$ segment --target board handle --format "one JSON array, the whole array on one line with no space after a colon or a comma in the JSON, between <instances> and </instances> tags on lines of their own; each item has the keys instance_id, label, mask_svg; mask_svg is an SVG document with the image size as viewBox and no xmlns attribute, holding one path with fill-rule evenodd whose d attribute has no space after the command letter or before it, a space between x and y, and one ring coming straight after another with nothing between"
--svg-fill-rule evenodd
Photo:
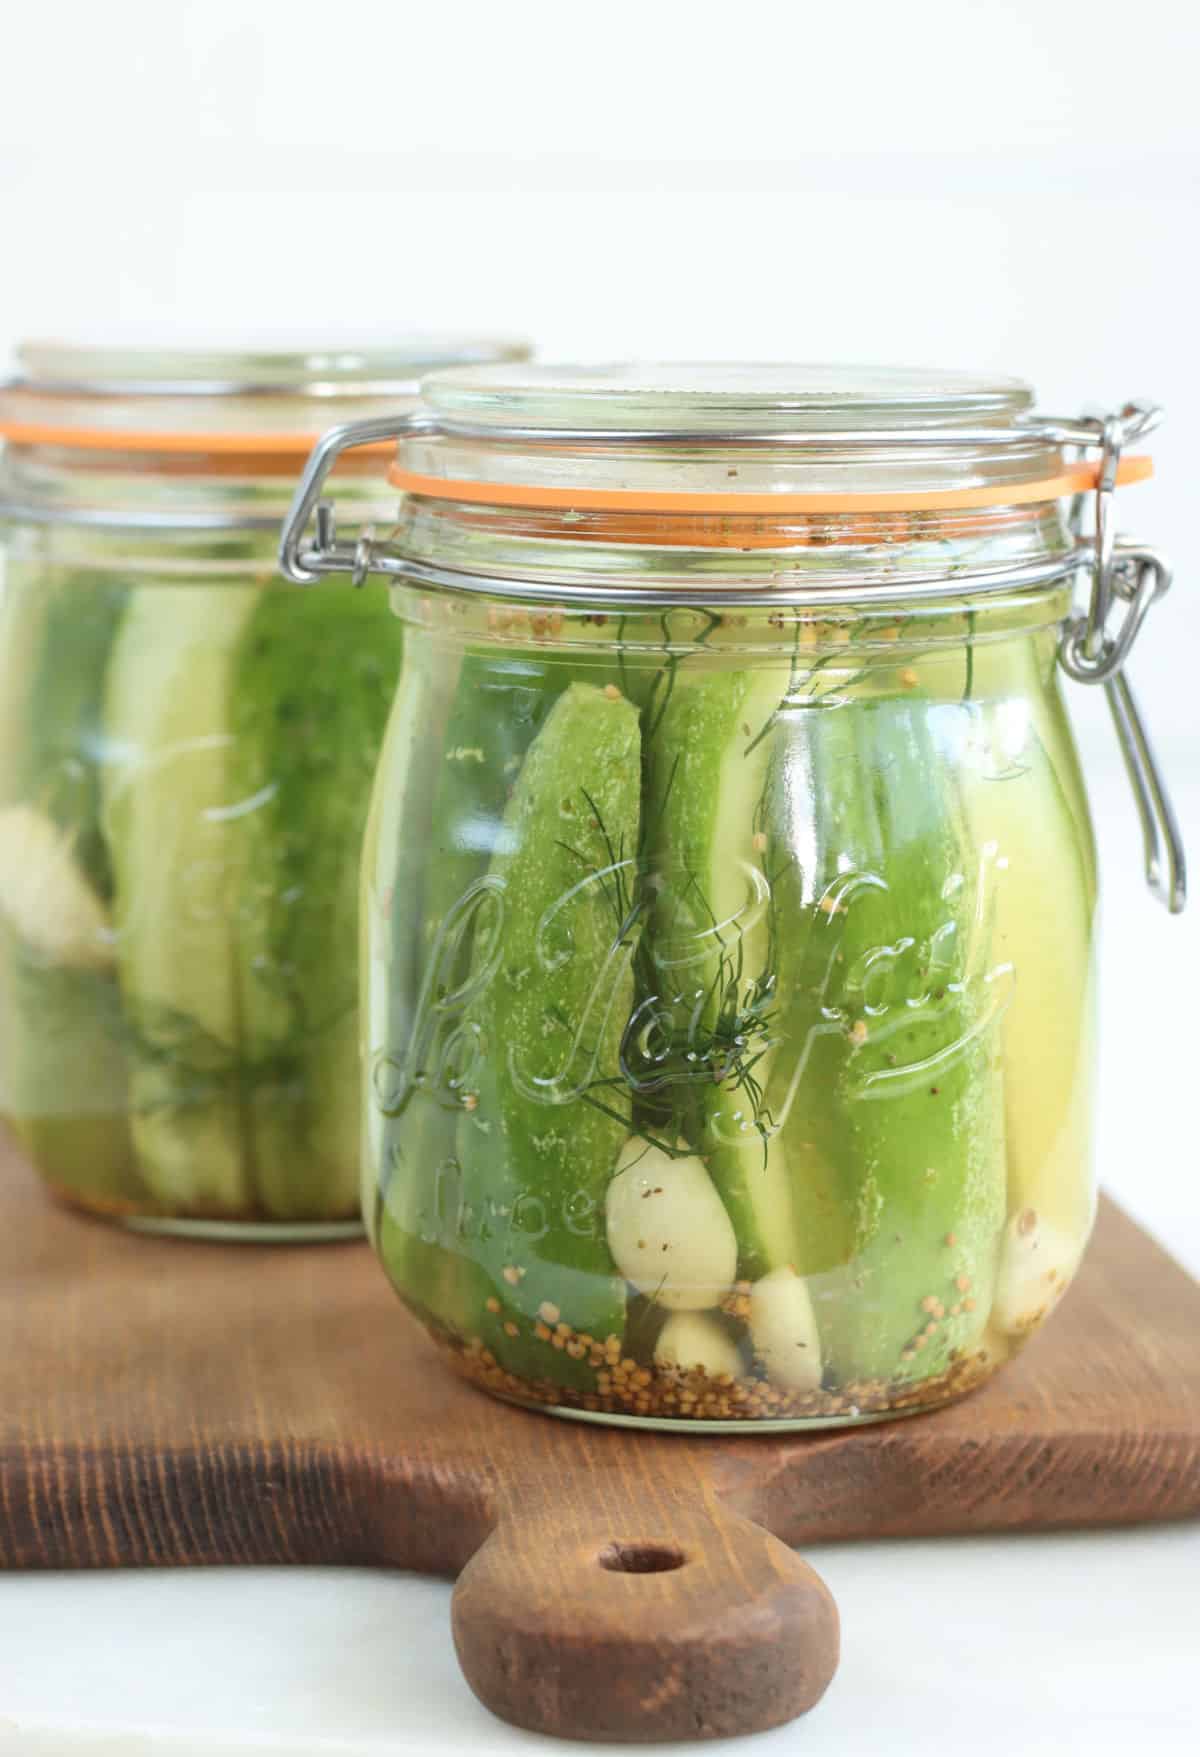
<instances>
[{"instance_id":1,"label":"board handle","mask_svg":"<svg viewBox=\"0 0 1200 1757\"><path fill-rule=\"evenodd\" d=\"M494 1713L519 1727L560 1737L641 1742L736 1735L773 1727L807 1711L819 1700L835 1672L839 1650L839 1618L833 1598L818 1574L766 1530L724 1508L699 1484L689 1498L639 1475L636 1498L628 1482L595 1485L595 1500L585 1507L553 1502L532 1484L527 1508L510 1508L460 1576L452 1600L453 1635L462 1670L474 1693Z\"/></svg>"}]
</instances>

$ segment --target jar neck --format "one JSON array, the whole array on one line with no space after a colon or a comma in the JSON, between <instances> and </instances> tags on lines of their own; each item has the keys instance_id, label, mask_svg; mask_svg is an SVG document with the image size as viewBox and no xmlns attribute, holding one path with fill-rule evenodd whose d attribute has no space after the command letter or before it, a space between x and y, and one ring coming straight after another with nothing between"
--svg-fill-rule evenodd
<instances>
[{"instance_id":1,"label":"jar neck","mask_svg":"<svg viewBox=\"0 0 1200 1757\"><path fill-rule=\"evenodd\" d=\"M675 594L714 592L726 606L741 593L805 614L806 593L822 608L839 603L857 615L897 615L896 601L912 587L912 598L985 602L992 580L1002 581L1002 597L1020 597L1024 587L1053 587L1058 596L1074 545L1058 503L949 512L753 515L531 509L462 503L412 495L404 502L390 548L400 564L470 576L489 583L501 597L508 581L516 597L594 594L601 603L606 591L619 591L627 608L640 597L669 603Z\"/></svg>"},{"instance_id":2,"label":"jar neck","mask_svg":"<svg viewBox=\"0 0 1200 1757\"><path fill-rule=\"evenodd\" d=\"M274 530L287 509L300 462L294 454L255 451L224 453L101 449L9 444L0 455L0 508L10 521L156 533L262 529ZM385 458L350 455L341 461L330 485L335 497L346 502L357 519L389 516L395 501L385 481Z\"/></svg>"}]
</instances>

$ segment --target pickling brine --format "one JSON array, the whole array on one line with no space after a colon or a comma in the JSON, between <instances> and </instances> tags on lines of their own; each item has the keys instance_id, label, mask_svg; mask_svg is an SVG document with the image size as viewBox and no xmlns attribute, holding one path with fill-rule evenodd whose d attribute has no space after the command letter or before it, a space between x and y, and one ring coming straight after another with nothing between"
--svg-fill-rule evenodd
<instances>
[{"instance_id":1,"label":"pickling brine","mask_svg":"<svg viewBox=\"0 0 1200 1757\"><path fill-rule=\"evenodd\" d=\"M921 372L705 367L455 370L427 379L390 476L406 498L387 538L306 537L325 469L377 429L337 433L312 459L284 532L283 566L300 583L347 566L388 576L405 655L372 793L362 892L363 1212L387 1277L457 1370L501 1398L590 1420L664 1425L837 1425L928 1409L981 1383L1028 1342L1068 1290L1085 1250L1094 1214L1095 858L1086 800L1059 677L1118 675L1131 637L1072 609L1076 576L1092 571L1113 601L1145 607L1166 574L1155 553L1096 541L1107 575L1064 516L1063 495L1146 472L1113 438L1145 430L1148 410L1089 426L1034 418L1024 385Z\"/></svg>"},{"instance_id":2,"label":"pickling brine","mask_svg":"<svg viewBox=\"0 0 1200 1757\"><path fill-rule=\"evenodd\" d=\"M304 596L286 589L275 568L276 527L317 416L338 399L356 413L411 397L425 349L187 351L32 344L21 351L26 376L0 391L0 517L0 1109L47 1186L66 1201L141 1229L262 1239L336 1237L361 1233L357 1023L358 861L372 776L399 669L403 630L378 593L347 597L333 581ZM380 497L381 463L367 455L339 475L338 503L368 517ZM474 357L472 346L452 345L440 358Z\"/></svg>"},{"instance_id":3,"label":"pickling brine","mask_svg":"<svg viewBox=\"0 0 1200 1757\"><path fill-rule=\"evenodd\" d=\"M357 848L400 655L401 629L379 598L345 602L332 584L304 598L279 584L264 538L219 580L204 565L158 577L130 568L10 566L0 607L0 687L5 727L0 763L0 979L4 1109L45 1179L61 1195L117 1217L355 1227L358 1217L357 989Z\"/></svg>"},{"instance_id":4,"label":"pickling brine","mask_svg":"<svg viewBox=\"0 0 1200 1757\"><path fill-rule=\"evenodd\" d=\"M565 642L509 611L503 645L474 645L455 632L409 629L405 672L380 768L366 857L369 1019L367 1198L375 1242L394 1285L472 1374L498 1393L603 1413L665 1418L841 1419L938 1401L982 1379L1030 1335L1066 1288L1085 1247L1093 1212L1090 1146L1094 877L1086 813L1054 679L1054 635L1015 632L977 652L969 695L962 660L909 642L903 624L865 631L813 621L755 628L752 665L717 617L674 615L669 657L627 618L622 639Z\"/></svg>"}]
</instances>

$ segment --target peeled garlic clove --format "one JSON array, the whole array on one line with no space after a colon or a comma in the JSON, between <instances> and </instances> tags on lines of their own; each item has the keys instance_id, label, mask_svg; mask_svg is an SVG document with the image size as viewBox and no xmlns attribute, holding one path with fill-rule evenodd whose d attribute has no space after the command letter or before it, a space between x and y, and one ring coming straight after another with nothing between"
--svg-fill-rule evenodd
<instances>
[{"instance_id":1,"label":"peeled garlic clove","mask_svg":"<svg viewBox=\"0 0 1200 1757\"><path fill-rule=\"evenodd\" d=\"M675 1157L637 1137L630 1137L618 1160L617 1169L605 1196L608 1245L620 1273L641 1292L669 1310L700 1310L716 1306L736 1279L737 1243L733 1227L703 1162L696 1156Z\"/></svg>"},{"instance_id":2,"label":"peeled garlic clove","mask_svg":"<svg viewBox=\"0 0 1200 1757\"><path fill-rule=\"evenodd\" d=\"M749 1298L749 1325L755 1353L762 1359L771 1382L788 1389L806 1391L819 1389L822 1376L819 1335L811 1298L806 1282L790 1266L784 1265L767 1274L752 1286Z\"/></svg>"},{"instance_id":3,"label":"peeled garlic clove","mask_svg":"<svg viewBox=\"0 0 1200 1757\"><path fill-rule=\"evenodd\" d=\"M676 1311L668 1319L660 1333L654 1352L655 1364L688 1372L701 1368L711 1379L725 1374L735 1379L742 1375L743 1364L739 1350L720 1323L704 1313L691 1311Z\"/></svg>"},{"instance_id":4,"label":"peeled garlic clove","mask_svg":"<svg viewBox=\"0 0 1200 1757\"><path fill-rule=\"evenodd\" d=\"M1058 1302L1070 1282L1082 1256L1083 1242L1045 1223L1033 1208L1025 1207L1009 1223L1004 1234L991 1317L992 1324L1007 1335L1021 1334L1037 1327Z\"/></svg>"},{"instance_id":5,"label":"peeled garlic clove","mask_svg":"<svg viewBox=\"0 0 1200 1757\"><path fill-rule=\"evenodd\" d=\"M0 809L0 913L30 948L50 963L75 968L106 969L116 961L110 917L74 858L68 837L46 815L28 804L16 804Z\"/></svg>"}]
</instances>

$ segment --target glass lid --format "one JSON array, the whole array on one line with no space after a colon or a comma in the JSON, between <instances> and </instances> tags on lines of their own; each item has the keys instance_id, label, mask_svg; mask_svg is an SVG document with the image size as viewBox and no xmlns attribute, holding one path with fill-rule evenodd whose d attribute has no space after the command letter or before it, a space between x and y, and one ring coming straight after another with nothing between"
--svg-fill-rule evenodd
<instances>
[{"instance_id":1,"label":"glass lid","mask_svg":"<svg viewBox=\"0 0 1200 1757\"><path fill-rule=\"evenodd\" d=\"M392 481L408 493L511 504L654 510L776 511L793 502L797 510L845 511L996 504L1061 498L1088 485L1088 465L1079 477L1077 451L1099 443L1092 429L1037 416L1031 387L1019 379L987 373L848 364L721 363L590 366L513 363L458 366L425 379L416 418L402 435ZM1139 461L1124 460L1125 480Z\"/></svg>"},{"instance_id":2,"label":"glass lid","mask_svg":"<svg viewBox=\"0 0 1200 1757\"><path fill-rule=\"evenodd\" d=\"M806 429L903 428L935 423L1006 422L1032 406L1032 389L1018 379L929 369L829 364L743 364L721 362L640 365L462 367L442 372L425 386L425 406L446 420L496 428L515 427L551 430L584 426L607 430L765 433Z\"/></svg>"},{"instance_id":3,"label":"glass lid","mask_svg":"<svg viewBox=\"0 0 1200 1757\"><path fill-rule=\"evenodd\" d=\"M0 434L13 442L119 450L202 450L303 452L332 420L367 418L410 403L426 374L455 364L521 361L531 352L522 340L494 336L354 333L205 336L186 339L141 330L81 338L27 340L16 349L17 375L0 388Z\"/></svg>"}]
</instances>

